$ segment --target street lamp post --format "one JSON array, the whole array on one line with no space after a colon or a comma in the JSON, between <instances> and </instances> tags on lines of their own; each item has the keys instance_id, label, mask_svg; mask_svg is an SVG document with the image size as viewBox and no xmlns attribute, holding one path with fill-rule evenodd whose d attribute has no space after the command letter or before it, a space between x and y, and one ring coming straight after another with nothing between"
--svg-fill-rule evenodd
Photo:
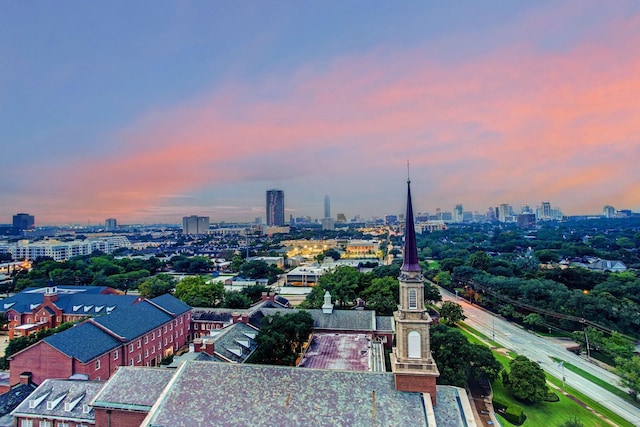
<instances>
[{"instance_id":1,"label":"street lamp post","mask_svg":"<svg viewBox=\"0 0 640 427\"><path fill-rule=\"evenodd\" d=\"M492 314L492 340L495 341L495 315Z\"/></svg>"}]
</instances>

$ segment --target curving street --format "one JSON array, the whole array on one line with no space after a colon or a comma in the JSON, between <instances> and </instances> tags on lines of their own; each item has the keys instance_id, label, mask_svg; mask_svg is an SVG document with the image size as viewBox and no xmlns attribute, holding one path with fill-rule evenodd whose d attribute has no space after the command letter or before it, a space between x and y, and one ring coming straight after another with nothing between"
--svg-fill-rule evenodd
<instances>
[{"instance_id":1,"label":"curving street","mask_svg":"<svg viewBox=\"0 0 640 427\"><path fill-rule=\"evenodd\" d=\"M552 357L561 359L578 367L625 391L619 384L618 376L583 358L567 350L554 340L536 335L481 308L471 304L460 296L456 296L444 289L440 288L441 293L444 301L454 301L462 306L467 317L465 323L506 348L514 352L525 356L532 360L537 361L544 370L558 379L562 380L564 374L566 384L571 386L635 425L640 425L640 409L629 402L611 393L577 374L565 369L553 360Z\"/></svg>"}]
</instances>

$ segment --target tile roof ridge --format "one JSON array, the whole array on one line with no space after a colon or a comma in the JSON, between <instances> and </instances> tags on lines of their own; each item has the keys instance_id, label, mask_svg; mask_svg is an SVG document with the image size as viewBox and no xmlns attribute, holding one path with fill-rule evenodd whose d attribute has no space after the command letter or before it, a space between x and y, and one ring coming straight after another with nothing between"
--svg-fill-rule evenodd
<instances>
[{"instance_id":1,"label":"tile roof ridge","mask_svg":"<svg viewBox=\"0 0 640 427\"><path fill-rule=\"evenodd\" d=\"M122 342L126 342L128 338L119 335L110 329L101 324L94 321L94 318L91 318L86 321L82 323L90 323L95 326L102 330L104 332Z\"/></svg>"}]
</instances>

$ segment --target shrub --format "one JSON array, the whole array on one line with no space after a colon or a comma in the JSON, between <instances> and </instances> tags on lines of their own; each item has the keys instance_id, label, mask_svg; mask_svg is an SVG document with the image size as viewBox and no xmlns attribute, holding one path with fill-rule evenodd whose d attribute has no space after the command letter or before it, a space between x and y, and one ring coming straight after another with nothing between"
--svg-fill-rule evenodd
<instances>
[{"instance_id":1,"label":"shrub","mask_svg":"<svg viewBox=\"0 0 640 427\"><path fill-rule=\"evenodd\" d=\"M522 425L526 418L524 414L523 408L518 405L511 405L505 410L504 415L505 419L513 424L518 425Z\"/></svg>"}]
</instances>

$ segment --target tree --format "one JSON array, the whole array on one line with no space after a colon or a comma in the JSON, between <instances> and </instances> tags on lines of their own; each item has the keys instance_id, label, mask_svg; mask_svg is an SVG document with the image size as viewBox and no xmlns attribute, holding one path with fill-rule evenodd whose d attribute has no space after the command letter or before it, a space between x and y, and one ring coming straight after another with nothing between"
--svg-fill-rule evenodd
<instances>
[{"instance_id":1,"label":"tree","mask_svg":"<svg viewBox=\"0 0 640 427\"><path fill-rule=\"evenodd\" d=\"M467 265L468 265L476 269L486 271L491 263L491 259L485 251L479 251L472 254L467 261Z\"/></svg>"},{"instance_id":2,"label":"tree","mask_svg":"<svg viewBox=\"0 0 640 427\"><path fill-rule=\"evenodd\" d=\"M435 286L427 281L424 285L424 298L425 304L435 304L442 301L442 296L437 286Z\"/></svg>"},{"instance_id":3,"label":"tree","mask_svg":"<svg viewBox=\"0 0 640 427\"><path fill-rule=\"evenodd\" d=\"M630 358L626 358L620 357L616 358L616 365L615 371L619 376L621 385L629 388L634 397L635 400L638 400L638 395L640 395L640 356L634 356Z\"/></svg>"},{"instance_id":4,"label":"tree","mask_svg":"<svg viewBox=\"0 0 640 427\"><path fill-rule=\"evenodd\" d=\"M484 346L470 343L459 329L440 324L431 327L431 348L434 358L437 362L440 373L438 383L465 387L467 381L476 380L482 376L491 381L497 378L503 366L495 358L490 349Z\"/></svg>"},{"instance_id":5,"label":"tree","mask_svg":"<svg viewBox=\"0 0 640 427\"><path fill-rule=\"evenodd\" d=\"M324 252L324 255L330 257L335 261L335 260L339 260L341 257L340 253L335 249L334 248L330 248Z\"/></svg>"},{"instance_id":6,"label":"tree","mask_svg":"<svg viewBox=\"0 0 640 427\"><path fill-rule=\"evenodd\" d=\"M268 264L266 262L259 260L255 260L244 263L240 268L239 276L255 279L267 279L269 284L276 282L279 274L284 273L277 266Z\"/></svg>"},{"instance_id":7,"label":"tree","mask_svg":"<svg viewBox=\"0 0 640 427\"><path fill-rule=\"evenodd\" d=\"M542 401L547 397L549 393L544 372L537 363L530 360L524 356L519 355L509 363L509 371L503 371L502 376L502 381L507 390L517 399L533 403Z\"/></svg>"},{"instance_id":8,"label":"tree","mask_svg":"<svg viewBox=\"0 0 640 427\"><path fill-rule=\"evenodd\" d=\"M223 304L223 307L227 308L244 309L248 308L251 304L251 301L248 296L240 292L234 291L225 292Z\"/></svg>"},{"instance_id":9,"label":"tree","mask_svg":"<svg viewBox=\"0 0 640 427\"><path fill-rule=\"evenodd\" d=\"M387 276L383 278L376 278L372 280L371 285L362 292L361 297L365 300L367 307L375 310L377 315L390 315L397 309L399 296L399 285L397 280Z\"/></svg>"},{"instance_id":10,"label":"tree","mask_svg":"<svg viewBox=\"0 0 640 427\"><path fill-rule=\"evenodd\" d=\"M140 284L138 288L142 297L149 298L151 299L169 292L175 287L176 283L174 278L167 274L159 274L149 278Z\"/></svg>"},{"instance_id":11,"label":"tree","mask_svg":"<svg viewBox=\"0 0 640 427\"><path fill-rule=\"evenodd\" d=\"M443 323L446 325L455 325L459 321L466 319L463 308L459 304L449 301L445 301L442 305L439 312L441 321Z\"/></svg>"},{"instance_id":12,"label":"tree","mask_svg":"<svg viewBox=\"0 0 640 427\"><path fill-rule=\"evenodd\" d=\"M221 283L208 283L202 276L193 276L182 279L176 286L174 295L188 305L200 307L214 307L219 305L224 299L224 285Z\"/></svg>"},{"instance_id":13,"label":"tree","mask_svg":"<svg viewBox=\"0 0 640 427\"><path fill-rule=\"evenodd\" d=\"M545 323L544 318L538 314L536 313L531 313L523 318L523 322L529 325L533 328L537 328L542 327Z\"/></svg>"},{"instance_id":14,"label":"tree","mask_svg":"<svg viewBox=\"0 0 640 427\"><path fill-rule=\"evenodd\" d=\"M445 287L449 287L451 284L451 273L445 270L442 270L438 272L434 278L434 281L440 285Z\"/></svg>"},{"instance_id":15,"label":"tree","mask_svg":"<svg viewBox=\"0 0 640 427\"><path fill-rule=\"evenodd\" d=\"M310 314L305 311L297 311L283 315L277 313L274 315L264 317L261 321L260 330L256 338L256 341L258 346L251 359L251 363L294 366L297 358L301 351L305 342L309 337L313 329L313 320Z\"/></svg>"}]
</instances>

